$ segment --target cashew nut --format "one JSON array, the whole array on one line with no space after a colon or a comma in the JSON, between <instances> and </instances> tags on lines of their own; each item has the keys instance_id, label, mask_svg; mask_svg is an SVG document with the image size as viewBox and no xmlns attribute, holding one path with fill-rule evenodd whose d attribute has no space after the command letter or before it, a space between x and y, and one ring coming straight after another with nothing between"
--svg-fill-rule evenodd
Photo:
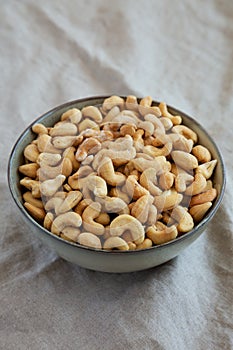
<instances>
[{"instance_id":1,"label":"cashew nut","mask_svg":"<svg viewBox=\"0 0 233 350\"><path fill-rule=\"evenodd\" d=\"M159 187L163 190L168 190L173 186L174 180L175 177L173 173L167 171L165 172L164 172L160 174L158 184L159 182Z\"/></svg>"},{"instance_id":2,"label":"cashew nut","mask_svg":"<svg viewBox=\"0 0 233 350\"><path fill-rule=\"evenodd\" d=\"M172 149L172 143L166 143L162 148L158 148L151 145L148 145L143 148L143 151L147 154L148 154L153 157L163 156L167 156L171 153Z\"/></svg>"},{"instance_id":3,"label":"cashew nut","mask_svg":"<svg viewBox=\"0 0 233 350\"><path fill-rule=\"evenodd\" d=\"M106 180L107 184L111 185L112 186L118 186L122 185L125 181L126 177L122 173L116 172L115 171L112 161L109 157L107 157L102 161L97 171L97 172L102 178Z\"/></svg>"},{"instance_id":4,"label":"cashew nut","mask_svg":"<svg viewBox=\"0 0 233 350\"><path fill-rule=\"evenodd\" d=\"M66 178L65 176L60 174L53 179L45 180L40 186L40 191L42 195L47 196L53 196L62 185L64 182Z\"/></svg>"},{"instance_id":5,"label":"cashew nut","mask_svg":"<svg viewBox=\"0 0 233 350\"><path fill-rule=\"evenodd\" d=\"M149 191L151 195L156 196L160 195L162 193L161 189L157 186L158 182L157 181L157 170L153 168L147 168L147 169L143 171L140 177L140 184Z\"/></svg>"},{"instance_id":6,"label":"cashew nut","mask_svg":"<svg viewBox=\"0 0 233 350\"><path fill-rule=\"evenodd\" d=\"M54 215L50 212L49 212L45 215L43 224L44 228L50 231L51 229L52 224L54 217Z\"/></svg>"},{"instance_id":7,"label":"cashew nut","mask_svg":"<svg viewBox=\"0 0 233 350\"><path fill-rule=\"evenodd\" d=\"M130 197L130 198L137 199L142 196L144 195L148 195L149 193L149 191L145 188L140 185L141 184L137 182L137 177L134 176L136 175L129 175L126 181L125 186L127 193Z\"/></svg>"},{"instance_id":8,"label":"cashew nut","mask_svg":"<svg viewBox=\"0 0 233 350\"><path fill-rule=\"evenodd\" d=\"M177 125L173 127L172 130L173 133L176 133L184 136L185 138L190 139L195 143L197 142L197 134L192 130L186 126L184 125Z\"/></svg>"},{"instance_id":9,"label":"cashew nut","mask_svg":"<svg viewBox=\"0 0 233 350\"><path fill-rule=\"evenodd\" d=\"M64 213L70 210L74 207L81 201L82 197L82 193L79 191L70 191L67 195L63 202L62 203L58 208L58 213Z\"/></svg>"},{"instance_id":10,"label":"cashew nut","mask_svg":"<svg viewBox=\"0 0 233 350\"><path fill-rule=\"evenodd\" d=\"M90 152L93 154L98 152L101 148L101 143L95 138L90 137L83 141L79 147L76 153L76 159L80 162L84 160Z\"/></svg>"},{"instance_id":11,"label":"cashew nut","mask_svg":"<svg viewBox=\"0 0 233 350\"><path fill-rule=\"evenodd\" d=\"M206 185L206 178L200 173L196 173L194 177L194 179L193 183L186 188L185 194L189 196L193 196L199 194L205 189Z\"/></svg>"},{"instance_id":12,"label":"cashew nut","mask_svg":"<svg viewBox=\"0 0 233 350\"><path fill-rule=\"evenodd\" d=\"M196 157L191 154L187 153L183 151L172 151L171 154L172 157L176 165L177 165L183 169L188 170L192 170L198 167L198 162Z\"/></svg>"},{"instance_id":13,"label":"cashew nut","mask_svg":"<svg viewBox=\"0 0 233 350\"><path fill-rule=\"evenodd\" d=\"M116 250L121 250L126 251L124 250L129 250L129 247L126 241L123 239L119 237L110 237L106 239L103 245L103 249L109 250L118 249Z\"/></svg>"},{"instance_id":14,"label":"cashew nut","mask_svg":"<svg viewBox=\"0 0 233 350\"><path fill-rule=\"evenodd\" d=\"M30 144L26 146L24 150L24 155L26 159L34 163L38 161L37 160L40 154L38 149L37 145L33 144Z\"/></svg>"},{"instance_id":15,"label":"cashew nut","mask_svg":"<svg viewBox=\"0 0 233 350\"><path fill-rule=\"evenodd\" d=\"M57 166L61 159L61 155L60 154L56 154L48 153L42 152L44 153L40 153L37 159L37 162L41 167L46 165L51 166Z\"/></svg>"},{"instance_id":16,"label":"cashew nut","mask_svg":"<svg viewBox=\"0 0 233 350\"><path fill-rule=\"evenodd\" d=\"M27 210L35 219L41 221L42 219L43 221L46 214L44 209L42 208L40 208L30 203L26 202L24 202L24 205Z\"/></svg>"},{"instance_id":17,"label":"cashew nut","mask_svg":"<svg viewBox=\"0 0 233 350\"><path fill-rule=\"evenodd\" d=\"M35 180L30 179L32 178L26 177L20 180L20 184L30 190L31 190L33 198L39 198L41 197L40 186L40 185L39 181Z\"/></svg>"},{"instance_id":18,"label":"cashew nut","mask_svg":"<svg viewBox=\"0 0 233 350\"><path fill-rule=\"evenodd\" d=\"M76 108L73 108L66 111L66 112L62 114L61 119L61 121L70 121L72 123L77 124L81 121L82 115L81 111L80 110Z\"/></svg>"},{"instance_id":19,"label":"cashew nut","mask_svg":"<svg viewBox=\"0 0 233 350\"><path fill-rule=\"evenodd\" d=\"M85 118L86 117L93 119L96 123L100 123L102 120L102 115L98 108L94 106L89 106L82 108L82 114Z\"/></svg>"},{"instance_id":20,"label":"cashew nut","mask_svg":"<svg viewBox=\"0 0 233 350\"><path fill-rule=\"evenodd\" d=\"M137 245L136 248L137 250L142 249L146 249L152 247L153 243L151 239L149 238L145 238L143 242L142 243Z\"/></svg>"},{"instance_id":21,"label":"cashew nut","mask_svg":"<svg viewBox=\"0 0 233 350\"><path fill-rule=\"evenodd\" d=\"M110 236L120 236L126 231L130 231L132 237L132 241L137 244L138 244L142 243L145 237L145 234L144 229L140 221L133 217L129 215L125 214L121 215L120 215L113 220L110 225Z\"/></svg>"},{"instance_id":22,"label":"cashew nut","mask_svg":"<svg viewBox=\"0 0 233 350\"><path fill-rule=\"evenodd\" d=\"M177 229L179 230L177 231L184 233L189 231L194 227L194 223L193 218L190 214L185 208L181 206L178 206L174 208L171 213L171 217L175 219L178 223Z\"/></svg>"},{"instance_id":23,"label":"cashew nut","mask_svg":"<svg viewBox=\"0 0 233 350\"><path fill-rule=\"evenodd\" d=\"M159 108L161 112L164 117L167 117L172 120L174 126L175 125L181 124L182 120L183 119L179 116L174 116L168 111L167 106L164 102L162 102L159 104Z\"/></svg>"},{"instance_id":24,"label":"cashew nut","mask_svg":"<svg viewBox=\"0 0 233 350\"><path fill-rule=\"evenodd\" d=\"M159 229L155 226L157 225L149 226L146 232L148 238L151 239L154 244L163 244L175 239L177 237L178 233L177 229L175 225L169 226L171 227L166 227L162 229Z\"/></svg>"},{"instance_id":25,"label":"cashew nut","mask_svg":"<svg viewBox=\"0 0 233 350\"><path fill-rule=\"evenodd\" d=\"M62 151L54 146L52 143L52 137L46 134L40 134L37 140L37 145L39 152L44 153L42 152L56 154L60 154Z\"/></svg>"},{"instance_id":26,"label":"cashew nut","mask_svg":"<svg viewBox=\"0 0 233 350\"><path fill-rule=\"evenodd\" d=\"M212 202L206 202L204 203L192 206L189 211L193 218L195 222L197 222L201 221L204 216L210 208L212 206Z\"/></svg>"},{"instance_id":27,"label":"cashew nut","mask_svg":"<svg viewBox=\"0 0 233 350\"><path fill-rule=\"evenodd\" d=\"M32 131L37 134L48 134L48 130L43 124L37 123L38 124L34 124L32 127Z\"/></svg>"},{"instance_id":28,"label":"cashew nut","mask_svg":"<svg viewBox=\"0 0 233 350\"><path fill-rule=\"evenodd\" d=\"M179 193L177 193L175 189L172 189L165 191L159 196L155 196L154 199L154 204L159 211L164 211L172 209L178 205L182 200L183 199L183 195Z\"/></svg>"},{"instance_id":29,"label":"cashew nut","mask_svg":"<svg viewBox=\"0 0 233 350\"><path fill-rule=\"evenodd\" d=\"M89 232L84 232L79 235L77 240L79 244L89 247L97 249L101 249L101 242L99 238L95 235Z\"/></svg>"},{"instance_id":30,"label":"cashew nut","mask_svg":"<svg viewBox=\"0 0 233 350\"><path fill-rule=\"evenodd\" d=\"M95 199L102 205L103 210L109 213L119 213L127 207L127 204L120 198L114 197L110 197L106 196L101 198L101 197Z\"/></svg>"},{"instance_id":31,"label":"cashew nut","mask_svg":"<svg viewBox=\"0 0 233 350\"><path fill-rule=\"evenodd\" d=\"M60 136L72 136L77 135L77 128L75 124L68 122L62 122L61 124L57 124L52 128L51 129L49 134L53 137Z\"/></svg>"},{"instance_id":32,"label":"cashew nut","mask_svg":"<svg viewBox=\"0 0 233 350\"><path fill-rule=\"evenodd\" d=\"M82 214L83 225L84 229L99 236L104 234L105 229L103 225L96 222L93 220L95 219L100 215L101 211L101 204L96 202L94 204L94 202L89 205L89 206L85 208Z\"/></svg>"},{"instance_id":33,"label":"cashew nut","mask_svg":"<svg viewBox=\"0 0 233 350\"><path fill-rule=\"evenodd\" d=\"M150 208L153 202L153 197L152 197L149 195L143 195L136 201L131 211L131 215L135 217L143 224L147 222L148 217Z\"/></svg>"},{"instance_id":34,"label":"cashew nut","mask_svg":"<svg viewBox=\"0 0 233 350\"><path fill-rule=\"evenodd\" d=\"M51 232L57 235L58 235L63 231L65 227L71 226L72 227L79 228L82 224L82 219L80 215L74 212L67 212L56 217L53 222L51 228Z\"/></svg>"},{"instance_id":35,"label":"cashew nut","mask_svg":"<svg viewBox=\"0 0 233 350\"><path fill-rule=\"evenodd\" d=\"M190 205L191 208L192 206L202 204L206 202L211 202L216 198L217 194L217 190L214 188L212 188L202 193L195 195L191 198Z\"/></svg>"},{"instance_id":36,"label":"cashew nut","mask_svg":"<svg viewBox=\"0 0 233 350\"><path fill-rule=\"evenodd\" d=\"M60 237L72 242L77 242L78 240L78 238L81 232L79 228L68 226L66 227L62 230L62 231L60 235Z\"/></svg>"},{"instance_id":37,"label":"cashew nut","mask_svg":"<svg viewBox=\"0 0 233 350\"><path fill-rule=\"evenodd\" d=\"M89 129L99 130L99 125L92 120L88 118L85 119L80 123L78 127L79 133L81 133L86 130Z\"/></svg>"},{"instance_id":38,"label":"cashew nut","mask_svg":"<svg viewBox=\"0 0 233 350\"><path fill-rule=\"evenodd\" d=\"M117 96L114 95L110 97L105 99L103 103L102 107L104 111L108 111L112 109L115 105L116 106L122 107L124 104L124 99L118 96Z\"/></svg>"},{"instance_id":39,"label":"cashew nut","mask_svg":"<svg viewBox=\"0 0 233 350\"><path fill-rule=\"evenodd\" d=\"M19 171L26 176L34 179L37 177L37 171L39 167L37 163L30 163L26 164L19 166Z\"/></svg>"},{"instance_id":40,"label":"cashew nut","mask_svg":"<svg viewBox=\"0 0 233 350\"><path fill-rule=\"evenodd\" d=\"M24 201L27 202L32 205L38 208L43 209L44 207L43 202L41 200L37 199L34 196L33 198L32 192L28 191L24 193L23 196Z\"/></svg>"},{"instance_id":41,"label":"cashew nut","mask_svg":"<svg viewBox=\"0 0 233 350\"><path fill-rule=\"evenodd\" d=\"M196 168L196 173L200 173L201 174L207 179L209 179L213 174L213 172L217 163L217 161L216 159L211 161L200 165Z\"/></svg>"}]
</instances>

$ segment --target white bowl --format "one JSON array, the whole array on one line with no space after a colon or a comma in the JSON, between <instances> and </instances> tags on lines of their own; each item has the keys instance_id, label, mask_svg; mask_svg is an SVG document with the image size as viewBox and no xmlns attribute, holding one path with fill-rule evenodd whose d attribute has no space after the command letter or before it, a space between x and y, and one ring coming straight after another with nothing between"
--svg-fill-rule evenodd
<instances>
[{"instance_id":1,"label":"white bowl","mask_svg":"<svg viewBox=\"0 0 233 350\"><path fill-rule=\"evenodd\" d=\"M189 232L167 243L149 248L145 250L127 251L108 251L86 247L81 245L64 240L56 235L47 230L32 218L23 206L22 191L21 187L19 183L20 179L18 168L24 162L23 151L26 146L35 138L35 134L31 131L31 127L35 122L43 124L47 126L52 126L59 120L62 113L71 108L75 107L81 109L85 106L90 105L100 105L108 95L99 97L90 97L73 101L59 106L51 110L40 117L30 125L26 129L21 135L14 146L10 156L8 167L8 181L11 194L21 213L28 225L28 231L37 236L60 256L66 260L86 268L99 271L119 273L137 271L147 269L164 263L175 257L185 248L197 239L205 229L208 223L214 216L222 200L225 188L226 175L222 157L217 146L209 135L197 121L177 109L168 106L168 110L173 114L182 116L183 124L189 127L197 133L199 138L199 143L207 147L210 151L214 159L217 159L217 165L215 170L213 179L215 187L218 191L218 195L207 215ZM154 105L159 105L155 101Z\"/></svg>"}]
</instances>

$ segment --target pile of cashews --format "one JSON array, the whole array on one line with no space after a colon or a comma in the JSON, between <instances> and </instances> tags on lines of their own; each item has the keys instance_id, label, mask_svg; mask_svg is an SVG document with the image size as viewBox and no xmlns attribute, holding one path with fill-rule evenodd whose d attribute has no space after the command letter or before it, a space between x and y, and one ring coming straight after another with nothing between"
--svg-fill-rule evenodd
<instances>
[{"instance_id":1,"label":"pile of cashews","mask_svg":"<svg viewBox=\"0 0 233 350\"><path fill-rule=\"evenodd\" d=\"M148 96L139 101L135 96L128 96L125 100L117 95L105 99L101 106L85 106L80 110L76 108L69 109L61 115L60 121L51 127L47 127L42 124L32 125L32 130L37 136L24 150L25 164L18 167L22 177L20 181L23 191L24 206L31 215L48 230L66 240L96 249L115 250L129 250L144 249L168 242L190 231L205 215L218 194L211 179L217 162L206 147L198 144L198 136L194 131L182 124L182 118L169 112L165 103L161 103L157 106L152 102L152 98Z\"/></svg>"}]
</instances>

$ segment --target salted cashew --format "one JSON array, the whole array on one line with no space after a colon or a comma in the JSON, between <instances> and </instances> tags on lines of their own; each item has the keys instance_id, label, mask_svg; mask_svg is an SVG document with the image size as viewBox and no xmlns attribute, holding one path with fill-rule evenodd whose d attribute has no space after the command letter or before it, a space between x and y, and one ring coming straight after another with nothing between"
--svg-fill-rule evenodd
<instances>
[{"instance_id":1,"label":"salted cashew","mask_svg":"<svg viewBox=\"0 0 233 350\"><path fill-rule=\"evenodd\" d=\"M100 111L97 107L93 106L86 106L88 107L83 107L82 109L82 113L83 117L85 117L93 119L96 123L100 123L102 120L102 115Z\"/></svg>"},{"instance_id":2,"label":"salted cashew","mask_svg":"<svg viewBox=\"0 0 233 350\"><path fill-rule=\"evenodd\" d=\"M124 99L118 96L113 95L113 96L110 97L105 99L103 103L102 107L104 111L108 111L112 109L115 106L117 106L121 108L124 104Z\"/></svg>"},{"instance_id":3,"label":"salted cashew","mask_svg":"<svg viewBox=\"0 0 233 350\"><path fill-rule=\"evenodd\" d=\"M188 185L189 185L193 182L194 178L193 176L188 173L184 172L179 172L175 178L175 188L177 192L185 192Z\"/></svg>"},{"instance_id":4,"label":"salted cashew","mask_svg":"<svg viewBox=\"0 0 233 350\"><path fill-rule=\"evenodd\" d=\"M54 219L54 215L50 212L47 212L47 213L44 218L43 224L44 228L50 231L51 229L52 223Z\"/></svg>"},{"instance_id":5,"label":"salted cashew","mask_svg":"<svg viewBox=\"0 0 233 350\"><path fill-rule=\"evenodd\" d=\"M102 178L106 180L107 184L111 185L112 186L118 186L122 185L125 181L126 177L122 173L116 172L115 171L112 161L109 157L106 157L101 163L99 167L98 168L97 172Z\"/></svg>"},{"instance_id":6,"label":"salted cashew","mask_svg":"<svg viewBox=\"0 0 233 350\"><path fill-rule=\"evenodd\" d=\"M40 123L36 123L38 124L34 124L32 127L32 131L37 134L39 135L40 134L48 134L48 130L47 127Z\"/></svg>"},{"instance_id":7,"label":"salted cashew","mask_svg":"<svg viewBox=\"0 0 233 350\"><path fill-rule=\"evenodd\" d=\"M24 157L28 160L34 163L38 161L37 160L40 154L38 148L36 144L30 144L26 146L24 150Z\"/></svg>"},{"instance_id":8,"label":"salted cashew","mask_svg":"<svg viewBox=\"0 0 233 350\"><path fill-rule=\"evenodd\" d=\"M147 221L149 213L150 208L153 202L153 197L149 195L143 195L136 201L131 211L131 215L138 219L142 224L145 224Z\"/></svg>"},{"instance_id":9,"label":"salted cashew","mask_svg":"<svg viewBox=\"0 0 233 350\"><path fill-rule=\"evenodd\" d=\"M144 146L143 150L144 152L144 153L148 154L153 157L164 156L168 156L171 152L173 147L171 141L170 143L166 143L162 148L158 148L151 145Z\"/></svg>"},{"instance_id":10,"label":"salted cashew","mask_svg":"<svg viewBox=\"0 0 233 350\"><path fill-rule=\"evenodd\" d=\"M178 223L177 228L179 232L184 233L188 232L189 231L194 227L194 223L193 218L190 214L186 209L187 208L180 206L178 206L174 208L171 213L171 217L175 219Z\"/></svg>"},{"instance_id":11,"label":"salted cashew","mask_svg":"<svg viewBox=\"0 0 233 350\"><path fill-rule=\"evenodd\" d=\"M94 234L93 234L89 232L82 232L78 237L77 242L82 245L93 248L97 249L101 249L102 247L100 239Z\"/></svg>"},{"instance_id":12,"label":"salted cashew","mask_svg":"<svg viewBox=\"0 0 233 350\"><path fill-rule=\"evenodd\" d=\"M41 200L34 197L33 198L32 192L28 191L24 193L23 196L24 201L27 202L32 205L38 208L43 209L44 207L43 202Z\"/></svg>"},{"instance_id":13,"label":"salted cashew","mask_svg":"<svg viewBox=\"0 0 233 350\"><path fill-rule=\"evenodd\" d=\"M63 202L62 203L58 208L58 213L64 213L72 209L73 208L81 201L82 197L82 193L79 191L70 191L67 195Z\"/></svg>"},{"instance_id":14,"label":"salted cashew","mask_svg":"<svg viewBox=\"0 0 233 350\"><path fill-rule=\"evenodd\" d=\"M136 96L130 95L128 95L126 99L126 100L125 104L127 109L129 110L138 111L138 104Z\"/></svg>"},{"instance_id":15,"label":"salted cashew","mask_svg":"<svg viewBox=\"0 0 233 350\"><path fill-rule=\"evenodd\" d=\"M156 196L160 195L162 193L161 189L156 185L158 185L157 176L157 170L153 168L147 168L147 169L143 171L140 177L140 184L149 191L151 195Z\"/></svg>"},{"instance_id":16,"label":"salted cashew","mask_svg":"<svg viewBox=\"0 0 233 350\"><path fill-rule=\"evenodd\" d=\"M143 242L140 244L136 245L136 250L144 249L148 249L148 248L152 247L153 243L151 239L149 238L145 238Z\"/></svg>"},{"instance_id":17,"label":"salted cashew","mask_svg":"<svg viewBox=\"0 0 233 350\"><path fill-rule=\"evenodd\" d=\"M97 218L95 219L95 223L96 222L104 226L105 226L109 225L111 220L110 217L107 213L101 212Z\"/></svg>"},{"instance_id":18,"label":"salted cashew","mask_svg":"<svg viewBox=\"0 0 233 350\"><path fill-rule=\"evenodd\" d=\"M60 237L72 242L77 242L78 240L78 238L81 232L79 228L68 226L66 227L62 230L62 231L60 235Z\"/></svg>"},{"instance_id":19,"label":"salted cashew","mask_svg":"<svg viewBox=\"0 0 233 350\"><path fill-rule=\"evenodd\" d=\"M75 156L76 158L79 162L83 161L87 157L89 153L91 153L93 154L98 152L101 148L101 143L95 138L90 137L90 138L85 139L78 148L78 149Z\"/></svg>"},{"instance_id":20,"label":"salted cashew","mask_svg":"<svg viewBox=\"0 0 233 350\"><path fill-rule=\"evenodd\" d=\"M198 167L198 162L196 157L186 152L180 151L172 151L171 154L172 158L176 165L177 165L183 169L190 171Z\"/></svg>"},{"instance_id":21,"label":"salted cashew","mask_svg":"<svg viewBox=\"0 0 233 350\"><path fill-rule=\"evenodd\" d=\"M63 155L62 153L63 158L69 158L71 162L73 167L73 171L77 171L79 169L80 165L80 163L76 160L75 156L76 150L76 148L71 146L64 150Z\"/></svg>"},{"instance_id":22,"label":"salted cashew","mask_svg":"<svg viewBox=\"0 0 233 350\"><path fill-rule=\"evenodd\" d=\"M186 188L185 195L192 196L199 194L205 189L206 185L206 178L200 173L196 173L194 177L194 181Z\"/></svg>"},{"instance_id":23,"label":"salted cashew","mask_svg":"<svg viewBox=\"0 0 233 350\"><path fill-rule=\"evenodd\" d=\"M195 195L191 198L190 205L190 207L208 202L213 202L217 195L217 190L214 188L212 188L199 194Z\"/></svg>"},{"instance_id":24,"label":"salted cashew","mask_svg":"<svg viewBox=\"0 0 233 350\"><path fill-rule=\"evenodd\" d=\"M129 247L126 241L120 237L110 237L106 239L103 245L103 249L110 250L115 250L113 249L121 250L126 251L124 250L129 250Z\"/></svg>"},{"instance_id":25,"label":"salted cashew","mask_svg":"<svg viewBox=\"0 0 233 350\"><path fill-rule=\"evenodd\" d=\"M58 164L61 160L61 155L59 154L55 154L43 152L41 153L40 153L37 159L37 163L41 166L47 165L50 166L54 166L58 165Z\"/></svg>"},{"instance_id":26,"label":"salted cashew","mask_svg":"<svg viewBox=\"0 0 233 350\"><path fill-rule=\"evenodd\" d=\"M85 189L90 190L93 194L94 196L99 197L106 197L108 192L107 186L105 180L99 176L93 175L91 174L85 178L82 184L82 190L83 190L85 186Z\"/></svg>"},{"instance_id":27,"label":"salted cashew","mask_svg":"<svg viewBox=\"0 0 233 350\"><path fill-rule=\"evenodd\" d=\"M149 113L153 114L158 117L161 116L161 113L158 107L156 106L151 106L152 102L152 98L149 96L146 97L142 99L141 100L139 106L138 104L138 109L141 115L144 116Z\"/></svg>"},{"instance_id":28,"label":"salted cashew","mask_svg":"<svg viewBox=\"0 0 233 350\"><path fill-rule=\"evenodd\" d=\"M61 150L55 147L52 143L52 137L46 134L39 134L37 141L37 146L40 153L44 152L47 153L58 154L62 152Z\"/></svg>"},{"instance_id":29,"label":"salted cashew","mask_svg":"<svg viewBox=\"0 0 233 350\"><path fill-rule=\"evenodd\" d=\"M216 158L215 160L210 161L200 165L196 168L196 173L200 173L201 174L207 179L209 179L213 174L213 172L217 163L217 162Z\"/></svg>"},{"instance_id":30,"label":"salted cashew","mask_svg":"<svg viewBox=\"0 0 233 350\"><path fill-rule=\"evenodd\" d=\"M96 202L94 202L89 205L89 206L85 208L82 214L83 226L86 231L93 233L97 235L103 235L105 230L104 226L103 225L99 223L94 221L100 214L101 212L101 204Z\"/></svg>"},{"instance_id":31,"label":"salted cashew","mask_svg":"<svg viewBox=\"0 0 233 350\"><path fill-rule=\"evenodd\" d=\"M181 124L182 120L183 119L179 116L178 115L176 116L173 115L168 111L167 106L164 102L162 102L159 104L159 108L161 112L164 117L167 117L172 120L173 124L173 125L177 125Z\"/></svg>"},{"instance_id":32,"label":"salted cashew","mask_svg":"<svg viewBox=\"0 0 233 350\"><path fill-rule=\"evenodd\" d=\"M164 211L172 209L178 205L182 200L183 199L183 195L179 193L174 189L172 187L172 189L165 191L159 196L155 196L154 199L154 204L159 211Z\"/></svg>"},{"instance_id":33,"label":"salted cashew","mask_svg":"<svg viewBox=\"0 0 233 350\"><path fill-rule=\"evenodd\" d=\"M56 124L52 129L51 127L50 133L49 131L50 136L54 137L59 136L72 136L77 135L77 127L75 124L68 122L63 122L60 124Z\"/></svg>"},{"instance_id":34,"label":"salted cashew","mask_svg":"<svg viewBox=\"0 0 233 350\"><path fill-rule=\"evenodd\" d=\"M97 201L101 204L104 211L108 213L119 213L123 211L127 206L127 205L121 198L105 196L106 197L100 197L96 198L96 202Z\"/></svg>"},{"instance_id":35,"label":"salted cashew","mask_svg":"<svg viewBox=\"0 0 233 350\"><path fill-rule=\"evenodd\" d=\"M31 190L33 198L39 198L41 197L40 186L40 182L36 180L34 180L28 177L24 177L24 178L20 180L20 185L24 186L25 187L30 190Z\"/></svg>"},{"instance_id":36,"label":"salted cashew","mask_svg":"<svg viewBox=\"0 0 233 350\"><path fill-rule=\"evenodd\" d=\"M198 222L202 220L204 216L210 208L212 206L212 202L206 202L204 203L192 206L189 210L189 211L193 218L195 222Z\"/></svg>"},{"instance_id":37,"label":"salted cashew","mask_svg":"<svg viewBox=\"0 0 233 350\"><path fill-rule=\"evenodd\" d=\"M54 197L54 196L48 200L45 204L44 207L47 212L50 211L56 212L55 213L57 216L60 212L59 213L59 208L62 204L64 199L60 197Z\"/></svg>"},{"instance_id":38,"label":"salted cashew","mask_svg":"<svg viewBox=\"0 0 233 350\"><path fill-rule=\"evenodd\" d=\"M178 233L177 229L175 225L169 226L171 227L166 227L162 229L157 228L156 225L155 225L148 227L148 228L146 232L148 238L152 240L153 243L157 245L159 244L163 244L175 239L177 237Z\"/></svg>"},{"instance_id":39,"label":"salted cashew","mask_svg":"<svg viewBox=\"0 0 233 350\"><path fill-rule=\"evenodd\" d=\"M44 181L48 179L53 179L60 174L61 174L67 177L71 175L73 169L72 168L72 163L69 158L64 158L61 163L57 166L53 166L43 165L37 170L37 175L40 181Z\"/></svg>"},{"instance_id":40,"label":"salted cashew","mask_svg":"<svg viewBox=\"0 0 233 350\"><path fill-rule=\"evenodd\" d=\"M63 231L65 227L71 226L72 227L79 228L82 224L82 219L80 215L74 212L66 212L68 213L61 214L55 218L52 224L51 228L51 232L57 235L58 235Z\"/></svg>"},{"instance_id":41,"label":"salted cashew","mask_svg":"<svg viewBox=\"0 0 233 350\"><path fill-rule=\"evenodd\" d=\"M80 122L82 118L82 114L80 110L76 108L72 108L63 113L61 117L61 121L69 121L74 124L78 124Z\"/></svg>"},{"instance_id":42,"label":"salted cashew","mask_svg":"<svg viewBox=\"0 0 233 350\"><path fill-rule=\"evenodd\" d=\"M24 202L24 205L28 212L37 220L44 220L44 218L46 214L44 209L43 208L39 208L30 203L26 202Z\"/></svg>"},{"instance_id":43,"label":"salted cashew","mask_svg":"<svg viewBox=\"0 0 233 350\"><path fill-rule=\"evenodd\" d=\"M92 120L88 118L86 118L80 123L79 124L78 129L79 133L81 133L86 130L89 129L99 130L99 125L95 122Z\"/></svg>"},{"instance_id":44,"label":"salted cashew","mask_svg":"<svg viewBox=\"0 0 233 350\"><path fill-rule=\"evenodd\" d=\"M34 179L37 177L37 171L39 167L40 166L36 163L30 163L26 164L19 166L19 169L20 173L21 173L26 176L31 178Z\"/></svg>"},{"instance_id":45,"label":"salted cashew","mask_svg":"<svg viewBox=\"0 0 233 350\"><path fill-rule=\"evenodd\" d=\"M47 196L52 196L58 191L59 187L61 187L64 182L66 178L65 176L60 174L53 179L46 180L42 183L40 185L40 191L42 195Z\"/></svg>"},{"instance_id":46,"label":"salted cashew","mask_svg":"<svg viewBox=\"0 0 233 350\"><path fill-rule=\"evenodd\" d=\"M118 106L115 106L111 108L106 115L103 120L103 123L105 123L113 120L120 112L120 110Z\"/></svg>"},{"instance_id":47,"label":"salted cashew","mask_svg":"<svg viewBox=\"0 0 233 350\"><path fill-rule=\"evenodd\" d=\"M172 132L175 133L182 135L186 138L192 140L194 144L196 143L198 138L197 139L197 134L192 130L186 126L184 125L177 125L172 128Z\"/></svg>"},{"instance_id":48,"label":"salted cashew","mask_svg":"<svg viewBox=\"0 0 233 350\"><path fill-rule=\"evenodd\" d=\"M144 229L140 221L130 215L125 214L121 215L120 215L114 219L113 220L110 225L110 236L120 236L126 231L130 231L132 237L132 241L137 244L138 244L142 243L145 237L145 234Z\"/></svg>"},{"instance_id":49,"label":"salted cashew","mask_svg":"<svg viewBox=\"0 0 233 350\"><path fill-rule=\"evenodd\" d=\"M163 172L159 175L159 179L158 181L159 187L163 190L169 190L173 185L175 177L174 174L168 171L164 172Z\"/></svg>"},{"instance_id":50,"label":"salted cashew","mask_svg":"<svg viewBox=\"0 0 233 350\"><path fill-rule=\"evenodd\" d=\"M129 197L135 199L137 199L144 195L149 195L149 191L146 188L142 187L140 183L138 183L137 178L135 175L129 175L125 183L125 188Z\"/></svg>"}]
</instances>

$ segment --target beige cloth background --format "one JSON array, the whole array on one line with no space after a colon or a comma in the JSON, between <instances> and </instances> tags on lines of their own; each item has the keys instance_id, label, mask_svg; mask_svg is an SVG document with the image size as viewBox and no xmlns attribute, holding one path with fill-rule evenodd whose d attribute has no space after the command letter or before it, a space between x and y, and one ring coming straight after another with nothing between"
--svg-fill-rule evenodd
<instances>
[{"instance_id":1,"label":"beige cloth background","mask_svg":"<svg viewBox=\"0 0 233 350\"><path fill-rule=\"evenodd\" d=\"M233 120L233 2L229 0L135 1L80 0L76 1L10 1L1 1L0 42L1 86L0 143L0 220L1 224L0 247L0 349L8 350L29 349L35 350L50 349L110 350L143 349L170 350L233 349L233 295L232 220L233 206L232 202L233 174L232 158ZM10 197L6 177L7 162L10 151L16 139L26 126L42 113L63 102L81 97L109 93L151 95L154 99L163 100L192 115L207 129L222 150L228 170L228 184L223 204L203 235L177 258L162 266L143 272L113 275L85 270L64 261L29 233Z\"/></svg>"}]
</instances>

